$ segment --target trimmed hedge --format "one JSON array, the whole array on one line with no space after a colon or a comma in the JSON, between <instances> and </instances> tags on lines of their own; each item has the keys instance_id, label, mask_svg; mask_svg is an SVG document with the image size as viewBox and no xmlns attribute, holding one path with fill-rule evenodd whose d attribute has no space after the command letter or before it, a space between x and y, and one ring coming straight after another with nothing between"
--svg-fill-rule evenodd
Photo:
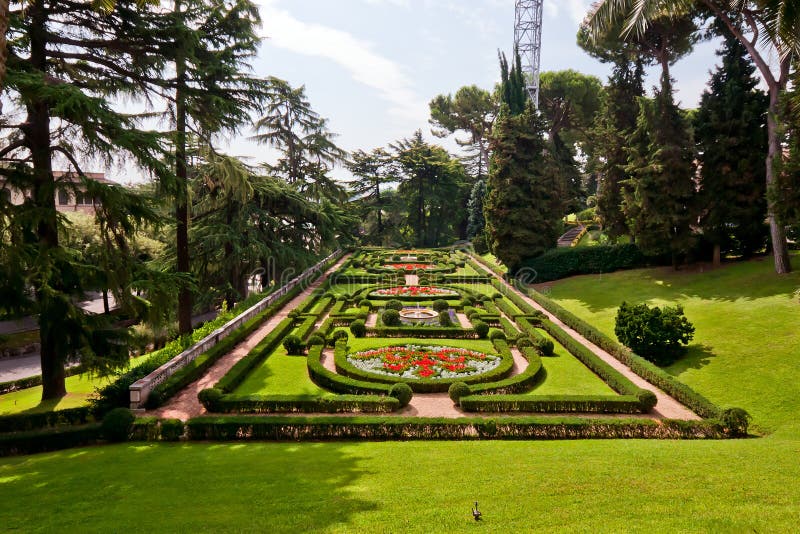
<instances>
[{"instance_id":1,"label":"trimmed hedge","mask_svg":"<svg viewBox=\"0 0 800 534\"><path fill-rule=\"evenodd\" d=\"M535 258L523 261L521 267L536 270L535 283L545 282L581 274L593 274L608 273L620 270L643 267L649 264L648 258L644 256L638 246L634 244L624 244L587 247L557 248Z\"/></svg>"},{"instance_id":2,"label":"trimmed hedge","mask_svg":"<svg viewBox=\"0 0 800 534\"><path fill-rule=\"evenodd\" d=\"M388 396L391 389L391 384L385 384L375 383L358 380L337 374L324 367L321 362L322 351L322 347L316 346L309 350L307 365L310 379L321 388L345 394L362 395L377 395Z\"/></svg>"},{"instance_id":3,"label":"trimmed hedge","mask_svg":"<svg viewBox=\"0 0 800 534\"><path fill-rule=\"evenodd\" d=\"M218 402L218 412L223 413L252 413L256 414L281 413L389 413L400 409L400 401L394 397L374 395L329 395L321 397L308 395L259 395L241 396L225 395Z\"/></svg>"},{"instance_id":4,"label":"trimmed hedge","mask_svg":"<svg viewBox=\"0 0 800 534\"><path fill-rule=\"evenodd\" d=\"M0 383L0 395L2 395L19 390L35 387L42 385L42 379L41 374L34 376ZM83 364L79 364L65 369L65 377L69 377L83 373L87 370Z\"/></svg>"},{"instance_id":5,"label":"trimmed hedge","mask_svg":"<svg viewBox=\"0 0 800 534\"><path fill-rule=\"evenodd\" d=\"M31 454L53 451L94 444L101 439L101 425L97 422L89 425L23 432L0 435L0 456Z\"/></svg>"},{"instance_id":6,"label":"trimmed hedge","mask_svg":"<svg viewBox=\"0 0 800 534\"><path fill-rule=\"evenodd\" d=\"M721 408L717 406L703 396L662 369L632 352L550 299L535 291L528 290L528 294L538 303L564 323L575 330L585 338L606 351L618 360L626 365L635 373L664 391L677 400L685 405L704 418L719 418L722 412Z\"/></svg>"},{"instance_id":7,"label":"trimmed hedge","mask_svg":"<svg viewBox=\"0 0 800 534\"><path fill-rule=\"evenodd\" d=\"M464 329L459 326L448 327L434 326L400 326L396 327L382 326L375 326L377 327L367 328L366 337L391 338L406 338L410 337L424 339L475 339L478 337L472 329Z\"/></svg>"},{"instance_id":8,"label":"trimmed hedge","mask_svg":"<svg viewBox=\"0 0 800 534\"><path fill-rule=\"evenodd\" d=\"M614 439L626 438L649 439L718 439L729 437L720 423L715 421L694 421L631 419L555 418L551 417L479 418L448 419L444 418L358 417L260 417L235 416L231 417L198 417L187 421L189 439L208 441L236 441L259 440L283 441L326 440L453 440L504 439Z\"/></svg>"},{"instance_id":9,"label":"trimmed hedge","mask_svg":"<svg viewBox=\"0 0 800 534\"><path fill-rule=\"evenodd\" d=\"M520 395L474 395L461 398L460 403L462 409L469 412L486 412L490 413L511 412L546 413L583 413L628 414L642 413L642 407L637 397L629 395L621 396L597 396L565 395L542 396Z\"/></svg>"},{"instance_id":10,"label":"trimmed hedge","mask_svg":"<svg viewBox=\"0 0 800 534\"><path fill-rule=\"evenodd\" d=\"M470 395L486 395L490 394L499 395L508 395L525 392L530 390L543 379L545 375L541 359L534 349L530 347L520 348L521 353L528 361L528 365L525 370L518 374L500 381L483 384L475 384L470 387Z\"/></svg>"},{"instance_id":11,"label":"trimmed hedge","mask_svg":"<svg viewBox=\"0 0 800 534\"><path fill-rule=\"evenodd\" d=\"M88 423L93 419L91 415L92 412L89 406L39 413L23 413L10 415L0 416L0 433L15 432L24 432L46 428L70 425L79 425Z\"/></svg>"}]
</instances>

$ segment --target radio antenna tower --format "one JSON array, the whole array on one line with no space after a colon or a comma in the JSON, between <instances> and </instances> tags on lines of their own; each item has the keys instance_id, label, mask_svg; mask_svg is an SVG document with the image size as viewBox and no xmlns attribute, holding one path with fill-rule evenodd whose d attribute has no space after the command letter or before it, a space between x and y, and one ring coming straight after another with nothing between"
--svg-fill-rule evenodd
<instances>
[{"instance_id":1,"label":"radio antenna tower","mask_svg":"<svg viewBox=\"0 0 800 534\"><path fill-rule=\"evenodd\" d=\"M520 54L523 72L529 82L527 89L535 108L538 109L539 97L540 64L543 6L543 0L515 0L515 27L514 36L515 48Z\"/></svg>"}]
</instances>

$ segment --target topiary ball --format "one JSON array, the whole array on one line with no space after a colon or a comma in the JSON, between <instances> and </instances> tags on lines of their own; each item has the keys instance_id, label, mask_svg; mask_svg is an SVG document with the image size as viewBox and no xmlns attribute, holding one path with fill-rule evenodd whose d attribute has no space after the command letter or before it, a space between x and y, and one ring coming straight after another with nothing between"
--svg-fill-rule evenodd
<instances>
[{"instance_id":1,"label":"topiary ball","mask_svg":"<svg viewBox=\"0 0 800 534\"><path fill-rule=\"evenodd\" d=\"M440 326L445 327L449 327L453 326L453 322L450 316L449 310L439 312L439 322Z\"/></svg>"},{"instance_id":2,"label":"topiary ball","mask_svg":"<svg viewBox=\"0 0 800 534\"><path fill-rule=\"evenodd\" d=\"M393 385L390 389L389 395L394 398L398 399L401 407L406 407L409 403L413 396L413 392L411 388L408 384L402 383L398 383Z\"/></svg>"},{"instance_id":3,"label":"topiary ball","mask_svg":"<svg viewBox=\"0 0 800 534\"><path fill-rule=\"evenodd\" d=\"M394 299L392 299L387 302L385 306L385 309L389 310L393 310L400 311L404 308L403 304L400 300Z\"/></svg>"},{"instance_id":4,"label":"topiary ball","mask_svg":"<svg viewBox=\"0 0 800 534\"><path fill-rule=\"evenodd\" d=\"M392 327L394 326L398 326L401 324L399 312L393 309L389 309L384 311L381 317L384 325Z\"/></svg>"},{"instance_id":5,"label":"topiary ball","mask_svg":"<svg viewBox=\"0 0 800 534\"><path fill-rule=\"evenodd\" d=\"M644 389L639 391L637 395L638 400L642 408L645 412L649 412L657 403L657 397L653 392L649 390Z\"/></svg>"},{"instance_id":6,"label":"topiary ball","mask_svg":"<svg viewBox=\"0 0 800 534\"><path fill-rule=\"evenodd\" d=\"M484 339L488 334L490 328L489 325L482 321L474 321L473 324L473 329L480 339Z\"/></svg>"},{"instance_id":7,"label":"topiary ball","mask_svg":"<svg viewBox=\"0 0 800 534\"><path fill-rule=\"evenodd\" d=\"M502 330L496 329L492 329L489 334L489 339L492 340L505 340L507 339L505 334Z\"/></svg>"},{"instance_id":8,"label":"topiary ball","mask_svg":"<svg viewBox=\"0 0 800 534\"><path fill-rule=\"evenodd\" d=\"M365 337L367 329L364 321L360 319L353 321L350 325L350 330L354 337L361 338Z\"/></svg>"},{"instance_id":9,"label":"topiary ball","mask_svg":"<svg viewBox=\"0 0 800 534\"><path fill-rule=\"evenodd\" d=\"M309 348L320 345L325 345L325 340L322 335L318 333L313 333L309 338L306 343L306 347Z\"/></svg>"},{"instance_id":10,"label":"topiary ball","mask_svg":"<svg viewBox=\"0 0 800 534\"><path fill-rule=\"evenodd\" d=\"M455 404L459 404L461 398L470 395L471 391L469 387L466 383L462 382L456 382L451 384L448 390L448 394L451 399Z\"/></svg>"},{"instance_id":11,"label":"topiary ball","mask_svg":"<svg viewBox=\"0 0 800 534\"><path fill-rule=\"evenodd\" d=\"M283 340L283 345L288 355L302 355L304 350L304 345L302 341L298 336L294 335L289 335Z\"/></svg>"},{"instance_id":12,"label":"topiary ball","mask_svg":"<svg viewBox=\"0 0 800 534\"><path fill-rule=\"evenodd\" d=\"M449 310L450 307L448 302L445 299L435 300L432 307L435 311L440 312L444 311Z\"/></svg>"},{"instance_id":13,"label":"topiary ball","mask_svg":"<svg viewBox=\"0 0 800 534\"><path fill-rule=\"evenodd\" d=\"M108 440L112 442L121 442L125 441L129 438L132 426L136 418L128 408L119 407L110 411L103 420L101 426L102 435Z\"/></svg>"}]
</instances>

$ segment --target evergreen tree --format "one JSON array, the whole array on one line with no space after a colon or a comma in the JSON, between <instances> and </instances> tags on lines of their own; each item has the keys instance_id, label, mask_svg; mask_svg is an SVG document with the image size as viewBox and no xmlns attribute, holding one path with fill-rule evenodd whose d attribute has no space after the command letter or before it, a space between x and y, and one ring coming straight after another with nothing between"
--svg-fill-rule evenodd
<instances>
[{"instance_id":1,"label":"evergreen tree","mask_svg":"<svg viewBox=\"0 0 800 534\"><path fill-rule=\"evenodd\" d=\"M661 86L667 88L667 92L657 91L654 99L639 98L640 110L636 128L629 140L629 163L626 170L631 177L624 182L624 209L632 235L645 253L651 255L670 255L676 269L680 257L684 256L691 247L693 239L691 225L697 221L693 207L696 186L694 156L686 122L681 112L673 100L670 80L662 80Z\"/></svg>"},{"instance_id":2,"label":"evergreen tree","mask_svg":"<svg viewBox=\"0 0 800 534\"><path fill-rule=\"evenodd\" d=\"M352 153L350 162L348 166L355 179L349 184L352 195L356 196L359 203L366 208L366 213L374 213L376 222L376 231L368 236L368 242L378 245L382 245L384 236L383 213L384 202L382 196L381 187L392 181L391 157L383 148L378 148L369 153L360 150Z\"/></svg>"},{"instance_id":3,"label":"evergreen tree","mask_svg":"<svg viewBox=\"0 0 800 534\"><path fill-rule=\"evenodd\" d=\"M486 223L483 211L484 205L484 201L486 194L486 185L484 181L480 179L472 188L468 205L468 223L467 236L471 239L477 236L482 236L485 230Z\"/></svg>"},{"instance_id":4,"label":"evergreen tree","mask_svg":"<svg viewBox=\"0 0 800 534\"><path fill-rule=\"evenodd\" d=\"M508 268L513 275L526 259L538 256L556 245L561 206L558 190L558 177L547 169L552 168L544 137L546 127L529 102L522 114L514 115L504 106L495 125L490 146L492 159L484 207L487 240L490 249Z\"/></svg>"},{"instance_id":5,"label":"evergreen tree","mask_svg":"<svg viewBox=\"0 0 800 534\"><path fill-rule=\"evenodd\" d=\"M518 115L523 114L529 101L521 63L521 59L518 50L515 50L514 63L509 67L507 59L504 53L498 53L501 70L501 82L499 87L501 104L504 104L507 108L507 112L513 115Z\"/></svg>"},{"instance_id":6,"label":"evergreen tree","mask_svg":"<svg viewBox=\"0 0 800 534\"><path fill-rule=\"evenodd\" d=\"M709 87L702 96L700 107L694 119L694 130L701 167L701 223L704 236L714 245L714 263L719 265L721 252L748 255L763 248L768 234L764 222L766 218L766 198L763 156L767 148L766 123L767 97L758 87L758 80L754 77L755 69L744 46L731 35L725 35L724 46L717 54L722 57L722 64L712 76Z\"/></svg>"}]
</instances>

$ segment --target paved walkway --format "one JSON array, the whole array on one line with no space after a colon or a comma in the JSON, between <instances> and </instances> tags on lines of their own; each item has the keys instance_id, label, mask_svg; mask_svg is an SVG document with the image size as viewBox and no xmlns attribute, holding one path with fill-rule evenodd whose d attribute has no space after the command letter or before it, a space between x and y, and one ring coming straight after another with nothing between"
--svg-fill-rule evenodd
<instances>
[{"instance_id":1,"label":"paved walkway","mask_svg":"<svg viewBox=\"0 0 800 534\"><path fill-rule=\"evenodd\" d=\"M507 283L504 279L483 265L480 261L475 261L482 269L502 282L510 291L514 291L530 305L544 314L551 321L564 330L573 338L589 349L639 387L651 390L656 396L658 401L651 413L659 418L690 420L697 420L702 419L681 403L641 377L606 351L592 343L545 309L532 299Z\"/></svg>"},{"instance_id":2,"label":"paved walkway","mask_svg":"<svg viewBox=\"0 0 800 534\"><path fill-rule=\"evenodd\" d=\"M205 414L205 409L198 399L199 392L214 385L237 363L242 359L293 310L300 306L303 301L349 258L349 254L343 257L320 278L288 303L277 313L225 356L216 362L205 375L182 390L177 394L164 406L156 410L146 412L146 415L164 418L177 418L183 420L200 415Z\"/></svg>"}]
</instances>

